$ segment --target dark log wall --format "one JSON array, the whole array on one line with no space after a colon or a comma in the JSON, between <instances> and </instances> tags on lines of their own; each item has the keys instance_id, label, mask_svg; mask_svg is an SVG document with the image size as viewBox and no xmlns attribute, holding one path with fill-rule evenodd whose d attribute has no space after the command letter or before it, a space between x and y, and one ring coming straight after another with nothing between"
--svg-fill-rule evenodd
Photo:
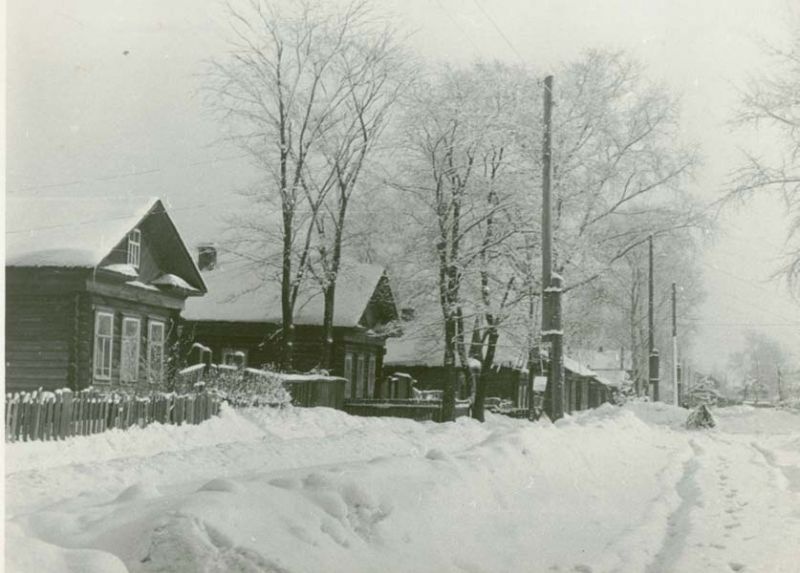
<instances>
[{"instance_id":1,"label":"dark log wall","mask_svg":"<svg viewBox=\"0 0 800 573\"><path fill-rule=\"evenodd\" d=\"M6 378L6 390L11 391L67 387L74 383L75 369L72 352L76 344L74 322L76 296L85 282L87 270L41 269L6 268L6 322L5 326Z\"/></svg>"},{"instance_id":2,"label":"dark log wall","mask_svg":"<svg viewBox=\"0 0 800 573\"><path fill-rule=\"evenodd\" d=\"M174 332L182 299L159 293L143 292L150 303L125 298L140 298L135 288L122 285L106 285L106 290L118 296L86 292L87 280L92 274L88 269L30 268L8 267L6 271L6 386L8 391L64 388L81 389L93 384L94 321L96 309L110 310L114 315L114 333L112 363L112 383L119 383L122 317L125 315L139 317L141 335L139 381L146 382L146 353L147 319L152 318L164 319L167 337ZM171 339L165 338L165 359L168 355ZM95 281L90 279L89 283L96 287Z\"/></svg>"},{"instance_id":3,"label":"dark log wall","mask_svg":"<svg viewBox=\"0 0 800 573\"><path fill-rule=\"evenodd\" d=\"M368 329L373 329L387 324L390 322L398 319L397 310L389 283L387 278L384 274L380 279L372 296L359 322L360 325Z\"/></svg>"},{"instance_id":4,"label":"dark log wall","mask_svg":"<svg viewBox=\"0 0 800 573\"><path fill-rule=\"evenodd\" d=\"M70 345L73 334L72 321L73 301L69 295L48 296L34 295L18 295L8 298L6 310L6 391L34 390L40 387L51 388L67 387L70 382Z\"/></svg>"},{"instance_id":5,"label":"dark log wall","mask_svg":"<svg viewBox=\"0 0 800 573\"><path fill-rule=\"evenodd\" d=\"M486 397L498 397L512 400L516 400L517 393L521 375L520 371L510 368L503 367L489 370L481 374L486 384ZM444 366L413 366L392 365L384 367L384 371L386 375L398 372L407 373L417 381L416 388L422 390L443 390L446 372ZM463 370L457 369L459 377L463 380Z\"/></svg>"},{"instance_id":6,"label":"dark log wall","mask_svg":"<svg viewBox=\"0 0 800 573\"><path fill-rule=\"evenodd\" d=\"M245 351L247 355L247 366L254 367L270 366L279 363L280 355L280 339L276 334L279 328L275 324L210 321L186 322L185 329L192 334L194 341L209 347L212 351L212 362L221 363L223 349L228 348ZM369 355L374 355L376 359L376 378L380 377L385 344L383 338L367 336L360 329L336 328L334 334L333 366L331 374L343 377L345 353L352 353L356 362L359 354L364 355L367 365ZM322 335L322 326L297 325L295 330L294 367L296 371L305 372L320 366Z\"/></svg>"}]
</instances>

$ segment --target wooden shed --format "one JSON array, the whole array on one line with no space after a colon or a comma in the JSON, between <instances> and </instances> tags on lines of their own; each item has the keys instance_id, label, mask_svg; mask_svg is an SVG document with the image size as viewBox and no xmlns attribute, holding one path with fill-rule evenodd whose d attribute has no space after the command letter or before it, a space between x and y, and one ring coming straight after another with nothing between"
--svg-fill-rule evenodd
<instances>
[{"instance_id":1,"label":"wooden shed","mask_svg":"<svg viewBox=\"0 0 800 573\"><path fill-rule=\"evenodd\" d=\"M160 199L152 199L136 206L128 201L87 200L64 199L9 201L6 270L6 391L67 388L78 389L94 385L163 383L167 374L167 361L178 318L187 297L202 296L207 290L199 271Z\"/></svg>"}]
</instances>

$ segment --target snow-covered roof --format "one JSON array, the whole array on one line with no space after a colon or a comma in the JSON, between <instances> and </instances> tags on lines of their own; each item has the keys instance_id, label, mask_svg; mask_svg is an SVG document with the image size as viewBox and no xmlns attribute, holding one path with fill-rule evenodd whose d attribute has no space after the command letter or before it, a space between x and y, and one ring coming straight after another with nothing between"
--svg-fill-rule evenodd
<instances>
[{"instance_id":1,"label":"snow-covered roof","mask_svg":"<svg viewBox=\"0 0 800 573\"><path fill-rule=\"evenodd\" d=\"M438 367L443 365L444 353L444 345L443 334L437 325L431 324L431 328L419 327L407 323L404 327L407 333L400 337L386 339L386 353L384 357L384 365L397 366L417 366ZM502 366L522 370L526 365L526 351L514 345L506 345L501 342L496 348L494 366Z\"/></svg>"},{"instance_id":2,"label":"snow-covered roof","mask_svg":"<svg viewBox=\"0 0 800 573\"><path fill-rule=\"evenodd\" d=\"M121 275L127 277L131 278L135 278L139 276L138 272L134 266L130 264L120 263L114 263L116 264L111 264L100 267L100 270L106 271Z\"/></svg>"},{"instance_id":3,"label":"snow-covered roof","mask_svg":"<svg viewBox=\"0 0 800 573\"><path fill-rule=\"evenodd\" d=\"M6 266L33 266L94 267L156 206L159 199L106 201L95 197L89 198L70 197L41 199L11 197L7 198Z\"/></svg>"},{"instance_id":4,"label":"snow-covered roof","mask_svg":"<svg viewBox=\"0 0 800 573\"><path fill-rule=\"evenodd\" d=\"M151 284L176 288L188 291L195 291L197 290L193 287L182 278L170 273L165 273L150 282Z\"/></svg>"},{"instance_id":5,"label":"snow-covered roof","mask_svg":"<svg viewBox=\"0 0 800 573\"><path fill-rule=\"evenodd\" d=\"M163 282L150 283L180 288L192 294L201 294L206 290L201 274L161 200L154 198L147 199L135 198L124 199L91 197L25 198L10 196L7 200L6 267L58 267L95 268L102 264L116 246L127 237L129 232L154 218L166 233L158 238L160 246L168 245L173 255L169 265L183 277L172 274L159 277ZM105 271L131 279L137 279L139 274L136 268L123 262L102 265L98 270ZM152 291L156 288L146 284Z\"/></svg>"},{"instance_id":6,"label":"snow-covered roof","mask_svg":"<svg viewBox=\"0 0 800 573\"><path fill-rule=\"evenodd\" d=\"M187 300L183 315L186 319L200 321L257 322L281 323L281 284L274 274L270 275L252 261L244 259L222 259L214 269L202 272L209 293L204 297ZM341 269L337 282L335 298L334 326L345 327L357 326L384 273L383 267L369 264L347 264ZM295 309L294 323L298 325L322 325L324 302L321 290L310 280L300 291Z\"/></svg>"},{"instance_id":7,"label":"snow-covered roof","mask_svg":"<svg viewBox=\"0 0 800 573\"><path fill-rule=\"evenodd\" d=\"M594 377L598 380L597 381L604 385L608 387L617 388L621 386L621 382L612 380L602 376L598 375Z\"/></svg>"},{"instance_id":8,"label":"snow-covered roof","mask_svg":"<svg viewBox=\"0 0 800 573\"><path fill-rule=\"evenodd\" d=\"M597 375L594 371L568 356L565 355L563 358L564 362L564 367L574 373L580 376L589 377L596 377Z\"/></svg>"},{"instance_id":9,"label":"snow-covered roof","mask_svg":"<svg viewBox=\"0 0 800 573\"><path fill-rule=\"evenodd\" d=\"M571 348L569 354L594 371L599 371L620 370L620 350L607 349ZM631 357L628 351L623 356L623 369L631 369Z\"/></svg>"}]
</instances>

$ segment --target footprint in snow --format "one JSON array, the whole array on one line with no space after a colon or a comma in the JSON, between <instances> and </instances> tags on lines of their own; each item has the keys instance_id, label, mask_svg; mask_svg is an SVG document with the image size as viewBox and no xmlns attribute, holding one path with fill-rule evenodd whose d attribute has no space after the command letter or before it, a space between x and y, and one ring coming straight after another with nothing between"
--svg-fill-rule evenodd
<instances>
[{"instance_id":1,"label":"footprint in snow","mask_svg":"<svg viewBox=\"0 0 800 573\"><path fill-rule=\"evenodd\" d=\"M731 562L728 564L732 571L737 571L735 572L743 571L745 567L745 565L741 563L735 562Z\"/></svg>"}]
</instances>

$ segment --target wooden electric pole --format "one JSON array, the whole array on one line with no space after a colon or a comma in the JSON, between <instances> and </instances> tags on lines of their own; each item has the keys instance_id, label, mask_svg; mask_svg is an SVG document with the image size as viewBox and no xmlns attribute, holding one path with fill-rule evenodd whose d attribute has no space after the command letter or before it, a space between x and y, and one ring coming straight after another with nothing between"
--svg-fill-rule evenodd
<instances>
[{"instance_id":1,"label":"wooden electric pole","mask_svg":"<svg viewBox=\"0 0 800 573\"><path fill-rule=\"evenodd\" d=\"M563 334L561 322L561 297L563 285L561 277L552 272L552 254L551 181L552 170L551 159L551 149L552 135L551 128L553 76L546 76L544 83L544 126L542 188L542 331L543 346L548 347L549 361L548 379L545 394L545 410L552 422L564 416L563 359Z\"/></svg>"},{"instance_id":2,"label":"wooden electric pole","mask_svg":"<svg viewBox=\"0 0 800 573\"><path fill-rule=\"evenodd\" d=\"M654 262L653 239L651 234L648 239L649 245L649 268L648 299L649 305L648 309L649 341L649 358L648 362L649 382L652 389L651 394L653 401L659 401L659 354L655 347L654 304Z\"/></svg>"},{"instance_id":3,"label":"wooden electric pole","mask_svg":"<svg viewBox=\"0 0 800 573\"><path fill-rule=\"evenodd\" d=\"M677 330L677 319L676 317L677 305L676 284L674 281L671 286L672 304L672 371L673 393L673 404L679 407L678 365L678 353Z\"/></svg>"}]
</instances>

